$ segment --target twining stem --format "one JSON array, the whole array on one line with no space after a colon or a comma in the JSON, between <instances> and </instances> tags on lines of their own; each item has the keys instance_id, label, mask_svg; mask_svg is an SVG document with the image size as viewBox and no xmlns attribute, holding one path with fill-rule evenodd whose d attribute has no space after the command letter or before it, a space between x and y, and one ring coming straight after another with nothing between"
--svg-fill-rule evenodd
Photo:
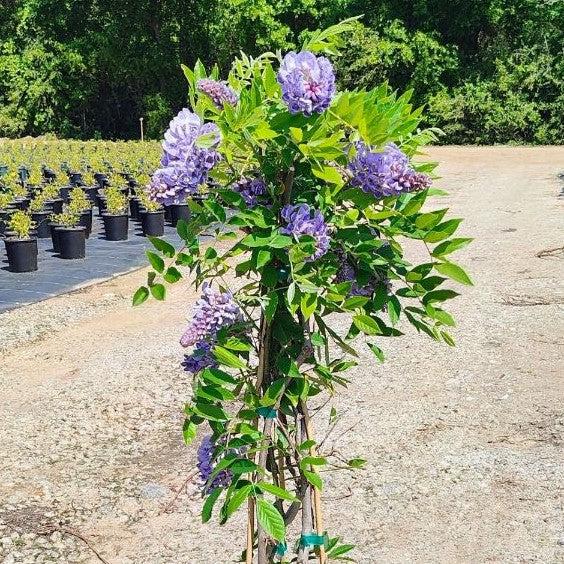
<instances>
[{"instance_id":1,"label":"twining stem","mask_svg":"<svg viewBox=\"0 0 564 564\"><path fill-rule=\"evenodd\" d=\"M254 532L254 512L254 498L251 496L249 496L248 501L247 526L246 558L246 564L252 564L253 560L253 554Z\"/></svg>"},{"instance_id":2,"label":"twining stem","mask_svg":"<svg viewBox=\"0 0 564 564\"><path fill-rule=\"evenodd\" d=\"M305 489L302 498L302 519L301 532L302 536L305 535L311 534L313 530L313 519L311 503L311 485L303 477ZM300 564L307 564L309 560L309 555L310 551L309 546L300 541L297 558L297 562ZM297 415L297 421L296 430L297 436L296 438L297 442L301 443L305 434L305 427L303 419L300 415Z\"/></svg>"}]
</instances>

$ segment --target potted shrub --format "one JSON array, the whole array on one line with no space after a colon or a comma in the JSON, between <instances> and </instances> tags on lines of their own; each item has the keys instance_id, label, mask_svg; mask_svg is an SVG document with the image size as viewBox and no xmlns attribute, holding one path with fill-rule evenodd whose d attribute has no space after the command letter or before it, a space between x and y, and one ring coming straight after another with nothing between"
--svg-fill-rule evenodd
<instances>
[{"instance_id":1,"label":"potted shrub","mask_svg":"<svg viewBox=\"0 0 564 564\"><path fill-rule=\"evenodd\" d=\"M63 213L52 216L53 224L52 231L53 247L62 259L79 259L85 257L85 251L86 229L83 225L79 225L80 215L69 211L68 206Z\"/></svg>"},{"instance_id":2,"label":"potted shrub","mask_svg":"<svg viewBox=\"0 0 564 564\"><path fill-rule=\"evenodd\" d=\"M13 198L13 206L18 209L23 211L27 210L30 203L30 199L26 188L19 184L15 184L12 190Z\"/></svg>"},{"instance_id":3,"label":"potted shrub","mask_svg":"<svg viewBox=\"0 0 564 564\"><path fill-rule=\"evenodd\" d=\"M10 236L4 240L10 270L13 272L28 272L37 270L37 257L38 253L37 242L37 238L32 236L32 230L34 226L30 213L20 210L16 210L10 217L8 225Z\"/></svg>"},{"instance_id":4,"label":"potted shrub","mask_svg":"<svg viewBox=\"0 0 564 564\"><path fill-rule=\"evenodd\" d=\"M112 241L127 240L128 236L128 200L121 190L111 187L106 190L106 210L102 215L104 223L106 239Z\"/></svg>"},{"instance_id":5,"label":"potted shrub","mask_svg":"<svg viewBox=\"0 0 564 564\"><path fill-rule=\"evenodd\" d=\"M92 203L81 187L75 186L70 193L70 200L68 206L68 211L79 216L79 225L85 226L85 234L86 238L89 238L92 228Z\"/></svg>"},{"instance_id":6,"label":"potted shrub","mask_svg":"<svg viewBox=\"0 0 564 564\"><path fill-rule=\"evenodd\" d=\"M142 202L143 207L140 211L140 215L142 227L143 235L148 236L162 236L164 233L164 208L158 203L143 197Z\"/></svg>"},{"instance_id":7,"label":"potted shrub","mask_svg":"<svg viewBox=\"0 0 564 564\"><path fill-rule=\"evenodd\" d=\"M51 183L44 187L42 193L44 200L45 205L50 207L53 213L57 214L62 213L64 201L59 194L59 187L55 183Z\"/></svg>"},{"instance_id":8,"label":"potted shrub","mask_svg":"<svg viewBox=\"0 0 564 564\"><path fill-rule=\"evenodd\" d=\"M52 210L47 207L43 193L40 193L31 200L29 208L33 222L36 226L36 234L37 238L47 238L51 236L51 231L49 223Z\"/></svg>"}]
</instances>

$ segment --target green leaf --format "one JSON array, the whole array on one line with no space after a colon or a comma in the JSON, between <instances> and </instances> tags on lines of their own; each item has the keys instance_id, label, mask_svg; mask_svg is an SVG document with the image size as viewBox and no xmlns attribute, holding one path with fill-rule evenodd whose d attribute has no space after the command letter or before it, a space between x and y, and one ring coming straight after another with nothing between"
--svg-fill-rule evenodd
<instances>
[{"instance_id":1,"label":"green leaf","mask_svg":"<svg viewBox=\"0 0 564 564\"><path fill-rule=\"evenodd\" d=\"M229 415L220 407L215 405L209 404L199 403L193 405L193 409L196 414L208 420L221 422L229 420Z\"/></svg>"},{"instance_id":2,"label":"green leaf","mask_svg":"<svg viewBox=\"0 0 564 564\"><path fill-rule=\"evenodd\" d=\"M257 263L257 269L259 269L266 265L270 261L271 257L271 253L269 251L260 249L262 250L258 250L256 265Z\"/></svg>"},{"instance_id":3,"label":"green leaf","mask_svg":"<svg viewBox=\"0 0 564 564\"><path fill-rule=\"evenodd\" d=\"M455 232L462 220L463 219L452 219L438 225L425 235L424 241L430 243L438 242L442 240L447 238Z\"/></svg>"},{"instance_id":4,"label":"green leaf","mask_svg":"<svg viewBox=\"0 0 564 564\"><path fill-rule=\"evenodd\" d=\"M262 406L269 406L273 405L277 402L278 398L282 392L285 382L285 378L281 378L274 381L268 388L265 393L260 402Z\"/></svg>"},{"instance_id":5,"label":"green leaf","mask_svg":"<svg viewBox=\"0 0 564 564\"><path fill-rule=\"evenodd\" d=\"M324 457L319 457L305 456L300 462L300 468L305 468L310 465L317 466L321 466L326 465L327 461Z\"/></svg>"},{"instance_id":6,"label":"green leaf","mask_svg":"<svg viewBox=\"0 0 564 564\"><path fill-rule=\"evenodd\" d=\"M168 257L171 258L175 255L175 248L169 243L161 239L154 237L148 236L149 241L151 242L154 247Z\"/></svg>"},{"instance_id":7,"label":"green leaf","mask_svg":"<svg viewBox=\"0 0 564 564\"><path fill-rule=\"evenodd\" d=\"M442 274L462 284L467 285L473 285L472 281L466 272L459 266L453 263L447 262L442 263L435 263L435 269Z\"/></svg>"},{"instance_id":8,"label":"green leaf","mask_svg":"<svg viewBox=\"0 0 564 564\"><path fill-rule=\"evenodd\" d=\"M136 306L141 304L147 300L149 296L149 291L147 287L143 286L142 285L135 293L132 300L133 306Z\"/></svg>"},{"instance_id":9,"label":"green leaf","mask_svg":"<svg viewBox=\"0 0 564 564\"><path fill-rule=\"evenodd\" d=\"M257 464L252 461L248 459L239 459L229 466L230 470L234 474L239 475L247 473L253 472L258 469Z\"/></svg>"},{"instance_id":10,"label":"green leaf","mask_svg":"<svg viewBox=\"0 0 564 564\"><path fill-rule=\"evenodd\" d=\"M226 510L226 517L228 517L234 513L246 500L249 496L249 495L253 490L253 484L248 484L235 491L228 503Z\"/></svg>"},{"instance_id":11,"label":"green leaf","mask_svg":"<svg viewBox=\"0 0 564 564\"><path fill-rule=\"evenodd\" d=\"M279 542L283 542L285 538L285 529L284 520L275 506L264 498L257 498L257 518L259 523L268 535Z\"/></svg>"},{"instance_id":12,"label":"green leaf","mask_svg":"<svg viewBox=\"0 0 564 564\"><path fill-rule=\"evenodd\" d=\"M379 347L374 344L368 343L369 348L370 348L378 360L382 363L385 361L385 357L383 352Z\"/></svg>"},{"instance_id":13,"label":"green leaf","mask_svg":"<svg viewBox=\"0 0 564 564\"><path fill-rule=\"evenodd\" d=\"M190 418L186 418L183 427L183 435L184 441L186 445L190 445L196 436L196 432L197 428L196 424L192 422Z\"/></svg>"},{"instance_id":14,"label":"green leaf","mask_svg":"<svg viewBox=\"0 0 564 564\"><path fill-rule=\"evenodd\" d=\"M450 240L442 242L434 248L431 254L435 257L441 257L449 254L465 247L474 239L471 238L455 238Z\"/></svg>"},{"instance_id":15,"label":"green leaf","mask_svg":"<svg viewBox=\"0 0 564 564\"><path fill-rule=\"evenodd\" d=\"M212 515L213 508L216 501L222 492L222 488L214 488L207 497L203 505L202 512L202 523L207 523L210 519Z\"/></svg>"},{"instance_id":16,"label":"green leaf","mask_svg":"<svg viewBox=\"0 0 564 564\"><path fill-rule=\"evenodd\" d=\"M369 316L364 314L360 314L353 317L353 323L359 330L368 335L376 335L381 333L378 325L376 321Z\"/></svg>"},{"instance_id":17,"label":"green leaf","mask_svg":"<svg viewBox=\"0 0 564 564\"><path fill-rule=\"evenodd\" d=\"M313 313L316 309L317 305L317 294L302 294L300 304L300 308L304 316L305 320L309 319L309 318Z\"/></svg>"},{"instance_id":18,"label":"green leaf","mask_svg":"<svg viewBox=\"0 0 564 564\"><path fill-rule=\"evenodd\" d=\"M220 346L214 346L213 353L215 357L222 365L234 368L241 369L245 369L247 365L242 359L228 350Z\"/></svg>"},{"instance_id":19,"label":"green leaf","mask_svg":"<svg viewBox=\"0 0 564 564\"><path fill-rule=\"evenodd\" d=\"M268 296L268 301L265 307L265 315L267 322L271 322L276 312L279 300L277 292L273 291Z\"/></svg>"},{"instance_id":20,"label":"green leaf","mask_svg":"<svg viewBox=\"0 0 564 564\"><path fill-rule=\"evenodd\" d=\"M231 384L233 385L237 383L237 380L227 373L216 368L207 368L201 373L201 377L205 380L214 384Z\"/></svg>"},{"instance_id":21,"label":"green leaf","mask_svg":"<svg viewBox=\"0 0 564 564\"><path fill-rule=\"evenodd\" d=\"M150 288L151 293L155 299L159 300L160 301L164 300L166 296L166 290L163 284L158 283L160 284L153 284Z\"/></svg>"},{"instance_id":22,"label":"green leaf","mask_svg":"<svg viewBox=\"0 0 564 564\"><path fill-rule=\"evenodd\" d=\"M261 481L257 485L263 490L274 495L279 498L290 501L294 501L297 499L295 495L292 494L286 490L275 485L267 482Z\"/></svg>"},{"instance_id":23,"label":"green leaf","mask_svg":"<svg viewBox=\"0 0 564 564\"><path fill-rule=\"evenodd\" d=\"M163 272L165 265L164 260L159 256L155 253L151 251L146 251L146 255L150 263L156 272L161 273Z\"/></svg>"},{"instance_id":24,"label":"green leaf","mask_svg":"<svg viewBox=\"0 0 564 564\"><path fill-rule=\"evenodd\" d=\"M164 280L168 282L169 283L174 283L181 279L182 275L179 270L175 267L173 266L169 266L163 276Z\"/></svg>"},{"instance_id":25,"label":"green leaf","mask_svg":"<svg viewBox=\"0 0 564 564\"><path fill-rule=\"evenodd\" d=\"M301 470L308 481L308 482L321 491L323 488L323 482L320 476L316 473L309 470Z\"/></svg>"},{"instance_id":26,"label":"green leaf","mask_svg":"<svg viewBox=\"0 0 564 564\"><path fill-rule=\"evenodd\" d=\"M355 458L348 461L347 465L353 468L361 468L365 465L367 461L364 459L359 458Z\"/></svg>"}]
</instances>

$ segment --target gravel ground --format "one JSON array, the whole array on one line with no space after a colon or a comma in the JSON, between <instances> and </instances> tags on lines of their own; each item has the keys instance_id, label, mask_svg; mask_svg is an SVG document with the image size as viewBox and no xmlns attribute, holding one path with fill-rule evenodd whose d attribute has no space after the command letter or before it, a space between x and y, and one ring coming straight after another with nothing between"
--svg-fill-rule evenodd
<instances>
[{"instance_id":1,"label":"gravel ground","mask_svg":"<svg viewBox=\"0 0 564 564\"><path fill-rule=\"evenodd\" d=\"M351 374L352 383L334 402L345 415L334 437L343 454L368 458L367 468L351 476L340 473L327 477L324 501L328 529L357 545L354 556L360 563L564 562L563 362L563 253L536 254L563 245L561 188L556 175L564 169L564 148L465 148L447 147L430 149L431 157L441 161L442 184L452 194L438 202L467 219L461 231L477 240L457 256L468 268L477 284L452 303L458 321L457 348L451 349L414 334L381 343L387 354L386 364L375 366L367 354L365 365ZM0 557L5 562L99 562L96 551L109 563L180 563L211 564L235 561L243 536L243 515L221 529L199 524L200 501L196 485L187 480L194 465L195 449L183 447L180 432L182 402L188 397L187 380L178 365L181 354L177 341L194 295L185 284L174 288L165 304L152 303L133 311L129 306L131 293L146 275L138 272L68 295L0 315L0 415Z\"/></svg>"}]
</instances>

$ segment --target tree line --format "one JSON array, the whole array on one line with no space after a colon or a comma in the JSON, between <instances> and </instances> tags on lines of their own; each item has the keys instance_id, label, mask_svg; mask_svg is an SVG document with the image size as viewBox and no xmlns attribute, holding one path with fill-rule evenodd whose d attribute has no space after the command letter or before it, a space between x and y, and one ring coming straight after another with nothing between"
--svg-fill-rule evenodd
<instances>
[{"instance_id":1,"label":"tree line","mask_svg":"<svg viewBox=\"0 0 564 564\"><path fill-rule=\"evenodd\" d=\"M334 63L342 87L370 88L386 80L392 90L412 89L414 103L425 106L425 124L442 128L444 143L523 143L554 144L563 143L564 71L564 3L560 0L127 0L4 0L0 16L0 138L53 133L61 137L124 139L139 137L139 117L143 117L148 137L159 137L173 113L185 104L186 85L180 64L192 66L198 58L209 68L216 62L223 73L240 49L251 56L266 50L289 50L298 47L309 30L322 28L351 16L362 15Z\"/></svg>"}]
</instances>

